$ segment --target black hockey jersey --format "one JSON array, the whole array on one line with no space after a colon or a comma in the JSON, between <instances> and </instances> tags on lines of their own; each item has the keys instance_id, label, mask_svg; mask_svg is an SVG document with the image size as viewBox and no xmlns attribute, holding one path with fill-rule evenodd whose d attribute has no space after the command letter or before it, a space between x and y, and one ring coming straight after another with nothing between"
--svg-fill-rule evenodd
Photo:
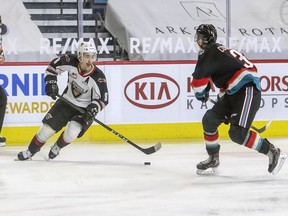
<instances>
[{"instance_id":1,"label":"black hockey jersey","mask_svg":"<svg viewBox=\"0 0 288 216\"><path fill-rule=\"evenodd\" d=\"M95 103L98 107L98 111L101 111L108 103L108 90L107 85L106 78L104 74L97 66L93 64L94 69L87 74L82 73L81 69L79 67L79 61L76 55L65 55L58 58L53 59L48 66L45 72L45 77L51 75L56 76L64 72L68 72L68 77L67 86L63 93L63 97L65 98L74 104L80 107L86 108L90 103Z\"/></svg>"},{"instance_id":2,"label":"black hockey jersey","mask_svg":"<svg viewBox=\"0 0 288 216\"><path fill-rule=\"evenodd\" d=\"M255 83L256 87L260 90L260 79L256 76L257 70L255 65L251 62L241 53L235 50L226 47L220 44L216 43L208 44L204 49L199 51L198 61L197 62L194 73L192 74L193 78L192 85L194 91L196 95L200 97L206 93L209 88L207 88L208 83L212 80L216 87L220 89L220 92L229 94L233 94L237 92L241 87L247 83L251 82Z\"/></svg>"}]
</instances>

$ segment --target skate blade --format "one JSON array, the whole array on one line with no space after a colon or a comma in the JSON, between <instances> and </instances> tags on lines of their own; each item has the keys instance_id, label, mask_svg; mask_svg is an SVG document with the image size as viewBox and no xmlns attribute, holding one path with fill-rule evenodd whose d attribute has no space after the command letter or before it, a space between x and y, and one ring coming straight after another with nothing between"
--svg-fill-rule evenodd
<instances>
[{"instance_id":1,"label":"skate blade","mask_svg":"<svg viewBox=\"0 0 288 216\"><path fill-rule=\"evenodd\" d=\"M285 162L287 158L287 154L281 154L279 157L277 165L272 172L272 175L277 175L281 169Z\"/></svg>"},{"instance_id":2,"label":"skate blade","mask_svg":"<svg viewBox=\"0 0 288 216\"><path fill-rule=\"evenodd\" d=\"M15 158L14 161L31 161L32 159L33 158L29 158L25 160L20 160L19 158Z\"/></svg>"},{"instance_id":3,"label":"skate blade","mask_svg":"<svg viewBox=\"0 0 288 216\"><path fill-rule=\"evenodd\" d=\"M218 167L214 168L210 168L206 170L202 170L198 169L196 172L198 175L211 176L219 174L219 172Z\"/></svg>"}]
</instances>

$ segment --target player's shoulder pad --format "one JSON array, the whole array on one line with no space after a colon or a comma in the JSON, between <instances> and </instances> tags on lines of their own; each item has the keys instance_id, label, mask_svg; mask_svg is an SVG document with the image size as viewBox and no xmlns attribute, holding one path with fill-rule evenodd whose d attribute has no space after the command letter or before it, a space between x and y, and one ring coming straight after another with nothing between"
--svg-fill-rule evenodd
<instances>
[{"instance_id":1,"label":"player's shoulder pad","mask_svg":"<svg viewBox=\"0 0 288 216\"><path fill-rule=\"evenodd\" d=\"M97 82L102 83L106 83L106 78L104 72L99 68L95 65L95 70L93 74L90 76Z\"/></svg>"}]
</instances>

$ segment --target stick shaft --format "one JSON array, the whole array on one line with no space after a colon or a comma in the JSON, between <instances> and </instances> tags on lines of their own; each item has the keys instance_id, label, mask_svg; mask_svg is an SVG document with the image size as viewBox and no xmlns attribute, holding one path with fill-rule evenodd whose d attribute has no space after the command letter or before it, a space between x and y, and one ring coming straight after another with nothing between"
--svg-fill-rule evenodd
<instances>
[{"instance_id":1,"label":"stick shaft","mask_svg":"<svg viewBox=\"0 0 288 216\"><path fill-rule=\"evenodd\" d=\"M124 136L111 128L110 127L99 120L95 118L94 117L94 121L109 131L123 140L136 148L146 154L151 154L157 151L161 148L161 143L159 142L154 146L150 147L146 149L142 148ZM71 106L75 109L82 113L85 113L85 111L81 108L75 105L68 100L62 96L58 94L57 95L58 99L59 98Z\"/></svg>"}]
</instances>

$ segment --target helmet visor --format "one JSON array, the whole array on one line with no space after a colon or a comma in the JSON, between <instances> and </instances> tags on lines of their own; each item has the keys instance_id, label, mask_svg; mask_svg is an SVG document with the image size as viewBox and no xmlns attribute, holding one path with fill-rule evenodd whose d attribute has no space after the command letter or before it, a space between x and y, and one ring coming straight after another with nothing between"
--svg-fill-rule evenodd
<instances>
[{"instance_id":1,"label":"helmet visor","mask_svg":"<svg viewBox=\"0 0 288 216\"><path fill-rule=\"evenodd\" d=\"M194 37L194 41L197 42L201 40L205 41L205 38L203 34L197 31L196 32Z\"/></svg>"}]
</instances>

